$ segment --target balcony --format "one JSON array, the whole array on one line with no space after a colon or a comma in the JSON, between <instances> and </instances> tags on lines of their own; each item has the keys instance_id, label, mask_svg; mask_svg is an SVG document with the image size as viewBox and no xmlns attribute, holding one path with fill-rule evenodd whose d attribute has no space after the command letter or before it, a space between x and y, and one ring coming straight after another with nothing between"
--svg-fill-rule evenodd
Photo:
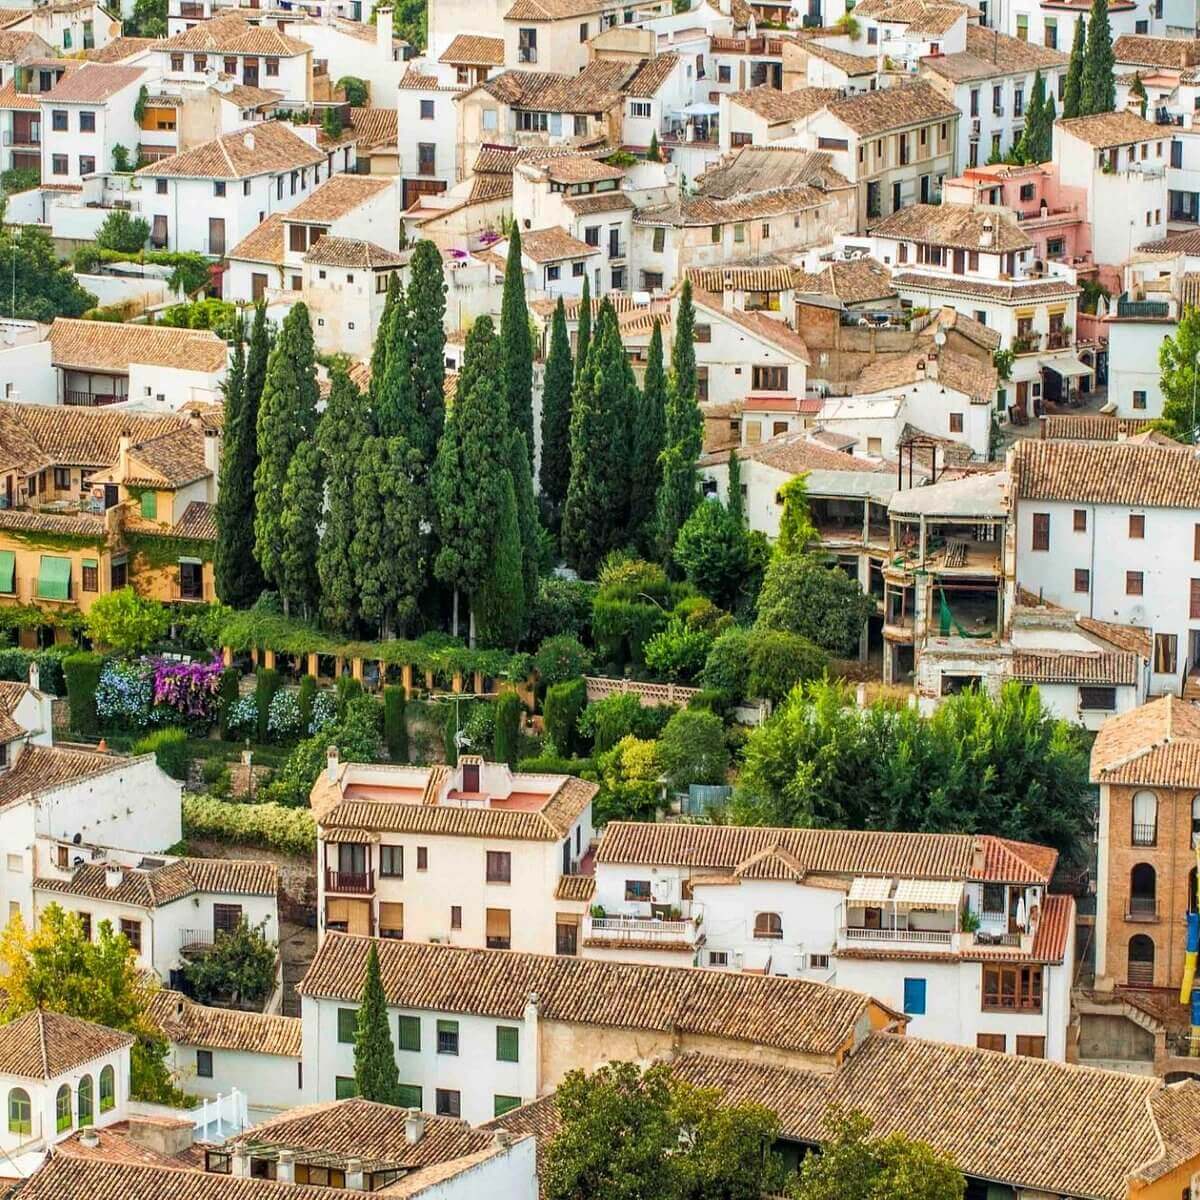
<instances>
[{"instance_id":1,"label":"balcony","mask_svg":"<svg viewBox=\"0 0 1200 1200\"><path fill-rule=\"evenodd\" d=\"M185 19L205 19L208 15L205 10L205 5L201 3L191 2L191 0L181 0L177 7L178 11L172 15Z\"/></svg>"},{"instance_id":2,"label":"balcony","mask_svg":"<svg viewBox=\"0 0 1200 1200\"><path fill-rule=\"evenodd\" d=\"M19 129L7 130L3 132L3 144L7 147L22 147L35 148L40 147L40 127L34 127L27 131Z\"/></svg>"},{"instance_id":3,"label":"balcony","mask_svg":"<svg viewBox=\"0 0 1200 1200\"><path fill-rule=\"evenodd\" d=\"M1041 348L1041 334L1033 332L1016 334L1011 342L1014 355L1023 355L1037 353Z\"/></svg>"},{"instance_id":4,"label":"balcony","mask_svg":"<svg viewBox=\"0 0 1200 1200\"><path fill-rule=\"evenodd\" d=\"M178 581L172 583L171 599L176 602L185 603L203 603L206 599L203 586L183 585Z\"/></svg>"},{"instance_id":5,"label":"balcony","mask_svg":"<svg viewBox=\"0 0 1200 1200\"><path fill-rule=\"evenodd\" d=\"M373 869L362 872L341 871L326 867L325 874L325 889L327 893L352 894L373 894L375 889L375 877Z\"/></svg>"},{"instance_id":6,"label":"balcony","mask_svg":"<svg viewBox=\"0 0 1200 1200\"><path fill-rule=\"evenodd\" d=\"M661 944L665 946L693 946L698 940L698 919L671 920L614 916L610 917L584 917L584 937L593 941L617 946L631 942Z\"/></svg>"},{"instance_id":7,"label":"balcony","mask_svg":"<svg viewBox=\"0 0 1200 1200\"><path fill-rule=\"evenodd\" d=\"M1159 918L1159 908L1156 897L1132 895L1128 898L1125 915L1125 920L1133 922L1156 922Z\"/></svg>"},{"instance_id":8,"label":"balcony","mask_svg":"<svg viewBox=\"0 0 1200 1200\"><path fill-rule=\"evenodd\" d=\"M935 945L950 948L954 946L955 932L951 930L922 930L860 927L842 925L838 933L839 944L852 947L870 948L877 944L892 946L926 946Z\"/></svg>"},{"instance_id":9,"label":"balcony","mask_svg":"<svg viewBox=\"0 0 1200 1200\"><path fill-rule=\"evenodd\" d=\"M210 951L215 944L216 936L215 930L211 929L183 929L180 935L181 941L180 948L182 953L204 953Z\"/></svg>"},{"instance_id":10,"label":"balcony","mask_svg":"<svg viewBox=\"0 0 1200 1200\"><path fill-rule=\"evenodd\" d=\"M1132 845L1137 846L1154 846L1156 842L1156 826L1152 824L1139 824L1135 823L1132 828Z\"/></svg>"},{"instance_id":11,"label":"balcony","mask_svg":"<svg viewBox=\"0 0 1200 1200\"><path fill-rule=\"evenodd\" d=\"M1117 302L1117 317L1122 318L1167 320L1170 315L1170 302L1162 301L1132 300L1121 295Z\"/></svg>"}]
</instances>

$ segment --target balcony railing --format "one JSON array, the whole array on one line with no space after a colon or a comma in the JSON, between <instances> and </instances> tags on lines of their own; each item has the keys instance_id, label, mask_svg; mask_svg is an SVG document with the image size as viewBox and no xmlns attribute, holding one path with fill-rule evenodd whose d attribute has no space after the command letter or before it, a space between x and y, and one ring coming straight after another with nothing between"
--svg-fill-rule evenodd
<instances>
[{"instance_id":1,"label":"balcony railing","mask_svg":"<svg viewBox=\"0 0 1200 1200\"><path fill-rule=\"evenodd\" d=\"M973 936L974 945L1020 947L1022 938L1020 933L1004 932L989 932L980 929Z\"/></svg>"},{"instance_id":2,"label":"balcony railing","mask_svg":"<svg viewBox=\"0 0 1200 1200\"><path fill-rule=\"evenodd\" d=\"M186 951L204 951L212 948L215 943L215 933L213 929L183 929L181 933L181 950Z\"/></svg>"},{"instance_id":3,"label":"balcony railing","mask_svg":"<svg viewBox=\"0 0 1200 1200\"><path fill-rule=\"evenodd\" d=\"M487 936L485 940L487 949L509 950L511 947L511 937Z\"/></svg>"},{"instance_id":4,"label":"balcony railing","mask_svg":"<svg viewBox=\"0 0 1200 1200\"><path fill-rule=\"evenodd\" d=\"M203 3L195 3L188 0L182 0L178 5L178 11L175 15L181 18L196 19L202 19L206 17L205 6Z\"/></svg>"},{"instance_id":5,"label":"balcony railing","mask_svg":"<svg viewBox=\"0 0 1200 1200\"><path fill-rule=\"evenodd\" d=\"M325 890L329 892L363 894L374 893L374 871L356 872L340 871L329 868L325 869Z\"/></svg>"},{"instance_id":6,"label":"balcony railing","mask_svg":"<svg viewBox=\"0 0 1200 1200\"><path fill-rule=\"evenodd\" d=\"M1126 911L1126 919L1132 921L1153 921L1158 919L1158 905L1156 897L1138 896L1130 896L1127 902Z\"/></svg>"},{"instance_id":7,"label":"balcony railing","mask_svg":"<svg viewBox=\"0 0 1200 1200\"><path fill-rule=\"evenodd\" d=\"M628 941L692 944L695 940L696 924L693 920L662 920L639 918L613 917L596 918L586 917L585 922L585 936L595 940L617 943Z\"/></svg>"},{"instance_id":8,"label":"balcony railing","mask_svg":"<svg viewBox=\"0 0 1200 1200\"><path fill-rule=\"evenodd\" d=\"M172 600L183 603L201 603L205 601L204 588L191 586L184 587L177 581L172 584Z\"/></svg>"},{"instance_id":9,"label":"balcony railing","mask_svg":"<svg viewBox=\"0 0 1200 1200\"><path fill-rule=\"evenodd\" d=\"M1067 348L1070 344L1070 334L1065 331L1060 330L1058 331L1051 331L1047 336L1047 347L1052 350Z\"/></svg>"},{"instance_id":10,"label":"balcony railing","mask_svg":"<svg viewBox=\"0 0 1200 1200\"><path fill-rule=\"evenodd\" d=\"M1019 355L1034 353L1038 352L1041 346L1041 335L1037 333L1027 333L1014 336L1012 346L1014 354Z\"/></svg>"},{"instance_id":11,"label":"balcony railing","mask_svg":"<svg viewBox=\"0 0 1200 1200\"><path fill-rule=\"evenodd\" d=\"M1117 317L1164 319L1170 316L1170 303L1163 301L1130 300L1120 296L1117 303Z\"/></svg>"},{"instance_id":12,"label":"balcony railing","mask_svg":"<svg viewBox=\"0 0 1200 1200\"><path fill-rule=\"evenodd\" d=\"M884 928L878 929L844 926L840 930L840 937L848 942L884 941L895 943L953 945L954 931L936 931L888 929Z\"/></svg>"},{"instance_id":13,"label":"balcony railing","mask_svg":"<svg viewBox=\"0 0 1200 1200\"><path fill-rule=\"evenodd\" d=\"M40 128L33 128L27 132L17 129L3 131L3 142L4 146L27 147L40 147Z\"/></svg>"},{"instance_id":14,"label":"balcony railing","mask_svg":"<svg viewBox=\"0 0 1200 1200\"><path fill-rule=\"evenodd\" d=\"M1136 846L1154 846L1156 842L1156 826L1152 824L1135 824L1132 829L1132 844Z\"/></svg>"}]
</instances>

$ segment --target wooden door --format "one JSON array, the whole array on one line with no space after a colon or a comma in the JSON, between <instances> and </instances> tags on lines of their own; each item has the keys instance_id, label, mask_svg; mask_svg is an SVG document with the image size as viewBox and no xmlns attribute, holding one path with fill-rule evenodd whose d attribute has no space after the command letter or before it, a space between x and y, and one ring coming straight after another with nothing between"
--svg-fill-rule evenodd
<instances>
[{"instance_id":1,"label":"wooden door","mask_svg":"<svg viewBox=\"0 0 1200 1200\"><path fill-rule=\"evenodd\" d=\"M223 256L225 252L225 222L223 218L209 218L209 253L214 256Z\"/></svg>"},{"instance_id":2,"label":"wooden door","mask_svg":"<svg viewBox=\"0 0 1200 1200\"><path fill-rule=\"evenodd\" d=\"M257 303L264 296L267 285L267 276L263 273L254 272L251 277L252 291L252 300Z\"/></svg>"}]
</instances>

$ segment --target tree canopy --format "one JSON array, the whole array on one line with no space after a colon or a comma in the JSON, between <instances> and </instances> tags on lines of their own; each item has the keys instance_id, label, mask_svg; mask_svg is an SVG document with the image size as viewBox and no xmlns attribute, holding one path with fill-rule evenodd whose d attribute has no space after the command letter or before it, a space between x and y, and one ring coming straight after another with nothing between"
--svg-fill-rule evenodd
<instances>
[{"instance_id":1,"label":"tree canopy","mask_svg":"<svg viewBox=\"0 0 1200 1200\"><path fill-rule=\"evenodd\" d=\"M1197 358L1200 353L1200 310L1188 306L1180 317L1174 333L1164 338L1159 350L1160 384L1164 399L1163 412L1159 424L1164 431L1181 441L1192 442L1197 441L1197 428L1200 423L1200 403L1197 399Z\"/></svg>"},{"instance_id":2,"label":"tree canopy","mask_svg":"<svg viewBox=\"0 0 1200 1200\"><path fill-rule=\"evenodd\" d=\"M1080 90L1080 115L1112 112L1116 106L1115 60L1112 43L1112 35L1108 10L1108 0L1092 0L1086 35Z\"/></svg>"}]
</instances>

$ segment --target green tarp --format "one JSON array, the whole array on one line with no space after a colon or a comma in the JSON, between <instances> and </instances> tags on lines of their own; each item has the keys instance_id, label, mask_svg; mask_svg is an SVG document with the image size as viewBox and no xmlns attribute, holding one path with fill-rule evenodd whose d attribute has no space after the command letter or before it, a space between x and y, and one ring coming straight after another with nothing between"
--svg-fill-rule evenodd
<instances>
[{"instance_id":1,"label":"green tarp","mask_svg":"<svg viewBox=\"0 0 1200 1200\"><path fill-rule=\"evenodd\" d=\"M38 597L43 599L66 600L70 599L71 560L63 557L45 555L41 556L38 584Z\"/></svg>"}]
</instances>

